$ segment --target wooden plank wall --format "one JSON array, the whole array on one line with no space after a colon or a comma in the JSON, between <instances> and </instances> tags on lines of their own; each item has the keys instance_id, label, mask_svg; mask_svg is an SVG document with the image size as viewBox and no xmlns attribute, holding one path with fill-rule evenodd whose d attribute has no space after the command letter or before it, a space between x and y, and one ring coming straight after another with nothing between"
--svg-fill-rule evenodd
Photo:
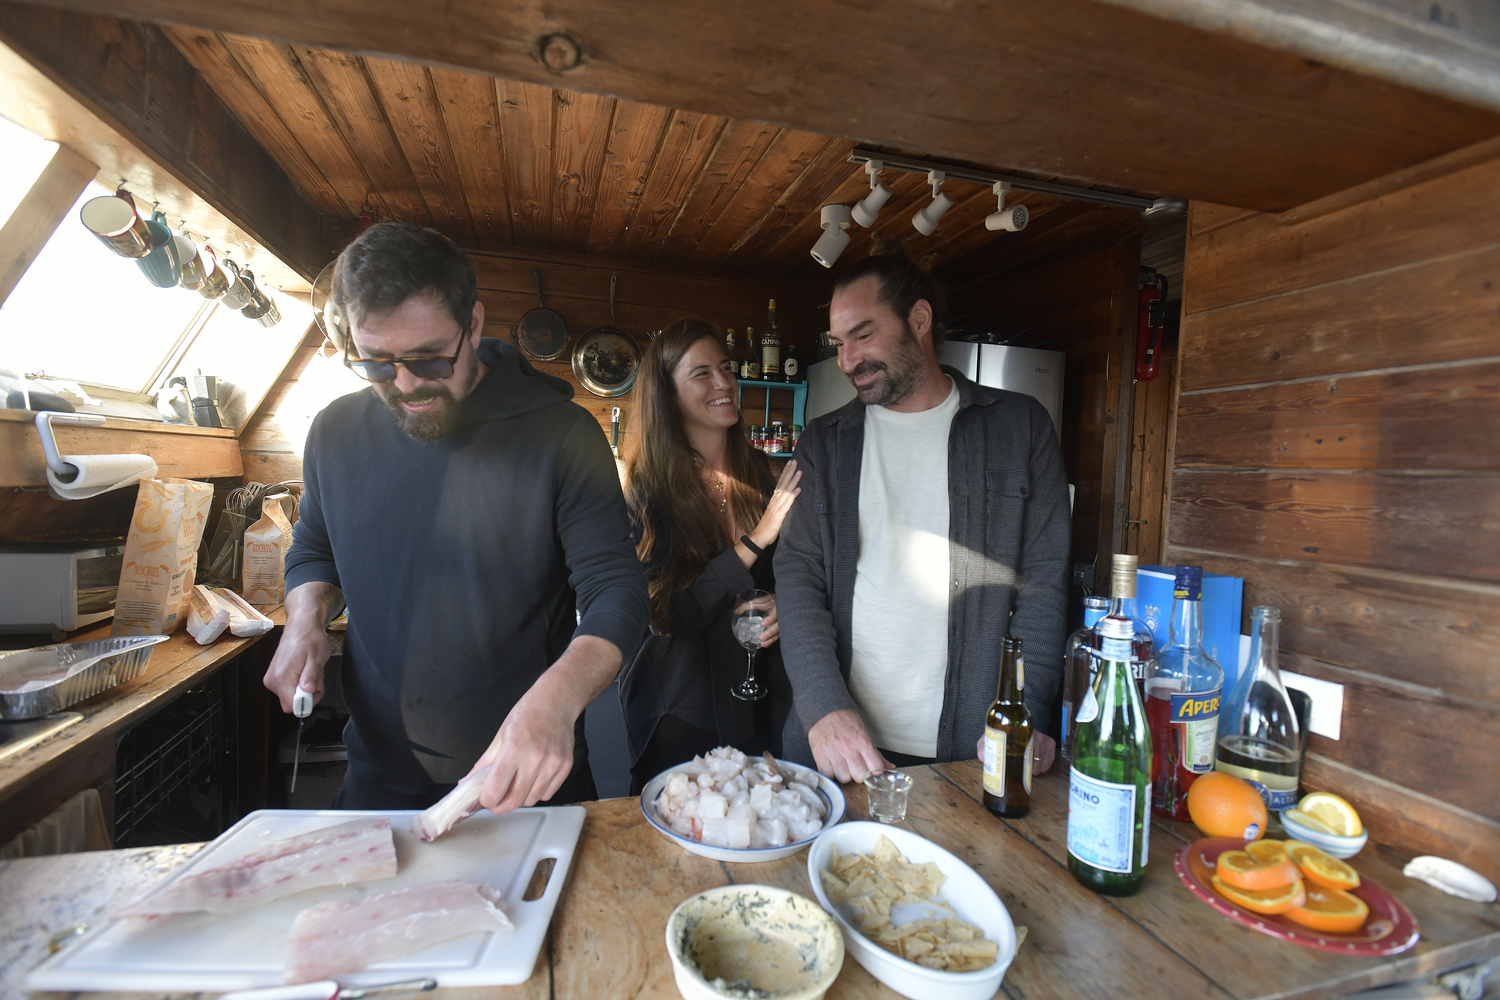
<instances>
[{"instance_id":1,"label":"wooden plank wall","mask_svg":"<svg viewBox=\"0 0 1500 1000\"><path fill-rule=\"evenodd\" d=\"M526 249L472 250L488 335L510 342L512 326L537 302L533 269L543 270L544 302L562 316L575 336L610 322L609 285L611 274L618 275L615 322L645 347L648 331L663 328L680 317L701 317L742 334L745 327L764 328L768 298L777 298L779 329L796 347L804 366L816 358L816 335L827 328L827 305L832 283L779 280L696 272L647 262ZM246 478L268 483L301 476L301 443L288 440L275 418L275 409L319 345L306 342L269 396L267 404L241 437ZM612 406L622 407L621 456L626 456L635 392L616 398L597 397L576 383L568 354L554 362L535 362L537 368L573 383L576 401L591 412L608 435ZM744 398L746 421L760 423L764 396L748 389ZM773 399L773 418L791 421L789 406L782 414Z\"/></svg>"},{"instance_id":2,"label":"wooden plank wall","mask_svg":"<svg viewBox=\"0 0 1500 1000\"><path fill-rule=\"evenodd\" d=\"M1124 542L1126 478L1116 490L1121 441L1118 414L1131 412L1129 397L1122 398L1120 376L1127 357L1133 358L1139 242L1129 238L1119 244L1013 283L969 291L950 303L950 314L976 313L1003 320L1003 330L1021 330L1039 323L1049 328L1030 337L1061 342L1066 353L1062 429L1062 444L1068 479L1076 488L1073 516L1072 562L1092 563L1101 552L1096 585L1108 590L1109 554Z\"/></svg>"},{"instance_id":3,"label":"wooden plank wall","mask_svg":"<svg viewBox=\"0 0 1500 1000\"><path fill-rule=\"evenodd\" d=\"M1451 857L1500 878L1500 799L1494 792L1500 739L1500 438L1500 162L1489 162L1297 224L1221 206L1194 204L1190 218L1170 522L1170 559L1245 578L1245 621L1253 604L1282 609L1281 664L1287 669L1345 685L1341 739L1311 738L1303 785L1338 792L1353 801L1377 839L1411 851Z\"/></svg>"}]
</instances>

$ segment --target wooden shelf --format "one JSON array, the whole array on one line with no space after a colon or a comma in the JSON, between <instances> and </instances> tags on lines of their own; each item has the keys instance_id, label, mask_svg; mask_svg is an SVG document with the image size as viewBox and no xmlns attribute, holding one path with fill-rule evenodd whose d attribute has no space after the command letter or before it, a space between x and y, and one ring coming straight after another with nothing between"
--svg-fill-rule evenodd
<instances>
[{"instance_id":1,"label":"wooden shelf","mask_svg":"<svg viewBox=\"0 0 1500 1000\"><path fill-rule=\"evenodd\" d=\"M60 454L150 454L159 467L158 477L206 479L244 475L241 454L233 430L183 426L112 418L101 425L56 425L54 429ZM0 487L37 487L46 485L46 464L34 423L36 414L30 411L0 410Z\"/></svg>"}]
</instances>

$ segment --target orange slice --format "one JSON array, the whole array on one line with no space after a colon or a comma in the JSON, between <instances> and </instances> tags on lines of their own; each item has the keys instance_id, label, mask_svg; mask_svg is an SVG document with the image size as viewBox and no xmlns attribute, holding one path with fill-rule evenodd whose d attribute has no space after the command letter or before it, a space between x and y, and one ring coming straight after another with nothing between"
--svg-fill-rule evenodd
<instances>
[{"instance_id":1,"label":"orange slice","mask_svg":"<svg viewBox=\"0 0 1500 1000\"><path fill-rule=\"evenodd\" d=\"M1360 876L1350 865L1315 848L1305 848L1288 853L1292 861L1300 871L1303 877L1316 884L1333 890L1346 890L1358 887L1361 883Z\"/></svg>"},{"instance_id":2,"label":"orange slice","mask_svg":"<svg viewBox=\"0 0 1500 1000\"><path fill-rule=\"evenodd\" d=\"M1262 862L1286 860L1288 856L1285 842L1273 840L1259 840L1248 843L1243 850L1257 861Z\"/></svg>"},{"instance_id":3,"label":"orange slice","mask_svg":"<svg viewBox=\"0 0 1500 1000\"><path fill-rule=\"evenodd\" d=\"M1230 886L1216 875L1210 878L1213 889L1227 900L1253 912L1271 915L1285 913L1304 904L1306 900L1306 891L1300 878L1288 885L1266 890L1246 890Z\"/></svg>"},{"instance_id":4,"label":"orange slice","mask_svg":"<svg viewBox=\"0 0 1500 1000\"><path fill-rule=\"evenodd\" d=\"M1300 906L1287 910L1285 915L1288 919L1313 929L1333 933L1351 933L1362 927L1368 916L1368 906L1364 901L1345 891L1314 886L1307 889L1305 902Z\"/></svg>"},{"instance_id":5,"label":"orange slice","mask_svg":"<svg viewBox=\"0 0 1500 1000\"><path fill-rule=\"evenodd\" d=\"M1287 886L1297 881L1300 877L1298 869L1284 854L1278 859L1259 861L1245 850L1223 851L1218 857L1216 865L1217 876L1230 887L1246 890L1267 890Z\"/></svg>"}]
</instances>

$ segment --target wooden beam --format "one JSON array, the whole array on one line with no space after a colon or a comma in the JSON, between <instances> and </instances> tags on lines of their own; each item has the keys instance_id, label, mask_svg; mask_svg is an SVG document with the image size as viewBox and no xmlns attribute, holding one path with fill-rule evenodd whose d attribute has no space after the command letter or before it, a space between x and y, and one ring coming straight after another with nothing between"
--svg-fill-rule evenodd
<instances>
[{"instance_id":1,"label":"wooden beam","mask_svg":"<svg viewBox=\"0 0 1500 1000\"><path fill-rule=\"evenodd\" d=\"M296 189L281 168L199 76L178 48L154 25L0 1L0 40L90 111L308 281L314 278L325 262L319 249L320 217L313 205Z\"/></svg>"},{"instance_id":2,"label":"wooden beam","mask_svg":"<svg viewBox=\"0 0 1500 1000\"><path fill-rule=\"evenodd\" d=\"M98 171L98 167L81 155L64 145L59 145L51 159L0 230L0 304L4 303L45 244Z\"/></svg>"},{"instance_id":3,"label":"wooden beam","mask_svg":"<svg viewBox=\"0 0 1500 1000\"><path fill-rule=\"evenodd\" d=\"M243 472L239 449L232 430L151 424L139 421L110 419L102 426L58 425L54 431L61 454L149 454L157 461L160 479L171 477L203 479L240 476ZM35 413L0 409L0 488L46 486L45 460L34 424Z\"/></svg>"},{"instance_id":4,"label":"wooden beam","mask_svg":"<svg viewBox=\"0 0 1500 1000\"><path fill-rule=\"evenodd\" d=\"M646 0L625 4L570 0L412 2L408 0L269 0L254 4L204 4L188 0L48 0L53 5L146 20L178 23L470 70L733 119L751 119L989 165L1271 211L1282 211L1499 134L1500 115L1333 66L1096 0L1025 4L1009 0L958 0L919 16L900 3L858 8L787 0L744 0L708 5L691 0ZM559 33L576 40L582 56L572 67L552 70L539 56L541 42Z\"/></svg>"}]
</instances>

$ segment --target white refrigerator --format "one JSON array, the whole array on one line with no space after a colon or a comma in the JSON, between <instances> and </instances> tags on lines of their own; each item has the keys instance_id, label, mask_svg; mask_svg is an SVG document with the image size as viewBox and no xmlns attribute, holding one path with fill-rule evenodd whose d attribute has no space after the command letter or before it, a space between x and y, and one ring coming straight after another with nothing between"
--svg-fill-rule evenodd
<instances>
[{"instance_id":1,"label":"white refrigerator","mask_svg":"<svg viewBox=\"0 0 1500 1000\"><path fill-rule=\"evenodd\" d=\"M1001 345L947 342L939 350L939 361L982 385L1025 393L1039 400L1048 411L1060 440L1060 429L1064 363L1064 352ZM805 416L808 421L842 406L854 398L856 393L834 357L809 366L807 370L808 389Z\"/></svg>"}]
</instances>

